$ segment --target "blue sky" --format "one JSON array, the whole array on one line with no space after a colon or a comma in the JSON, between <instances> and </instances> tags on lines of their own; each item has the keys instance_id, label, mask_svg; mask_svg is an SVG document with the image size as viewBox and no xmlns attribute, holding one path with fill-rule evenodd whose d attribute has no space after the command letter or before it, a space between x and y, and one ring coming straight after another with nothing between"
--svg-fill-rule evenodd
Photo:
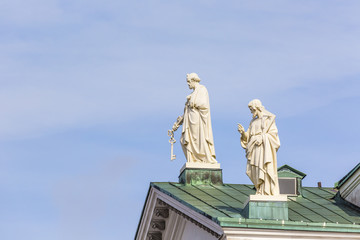
<instances>
[{"instance_id":1,"label":"blue sky","mask_svg":"<svg viewBox=\"0 0 360 240\"><path fill-rule=\"evenodd\" d=\"M1 0L0 5L0 193L0 239L69 240L75 239L98 240L133 239L150 181L176 181L181 167L186 162L178 141L175 145L176 160L171 163L167 131L182 112L186 96L190 93L185 80L186 73L197 72L209 91L216 153L223 170L225 183L251 183L245 174L246 161L236 128L238 122L246 126L252 118L246 104L253 98L261 99L266 108L277 115L277 124L282 145L278 153L278 165L288 164L309 175L304 179L304 186L315 186L319 180L326 186L332 186L359 162L360 51L360 3L356 1L211 1L170 1L60 0Z\"/></svg>"}]
</instances>

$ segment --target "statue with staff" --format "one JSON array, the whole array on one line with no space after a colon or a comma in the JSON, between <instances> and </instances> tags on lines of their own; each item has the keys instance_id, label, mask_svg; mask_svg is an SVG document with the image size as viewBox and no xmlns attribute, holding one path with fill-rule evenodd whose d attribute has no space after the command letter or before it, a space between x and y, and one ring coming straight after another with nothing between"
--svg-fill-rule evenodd
<instances>
[{"instance_id":1,"label":"statue with staff","mask_svg":"<svg viewBox=\"0 0 360 240\"><path fill-rule=\"evenodd\" d=\"M183 115L178 117L171 130L168 131L168 134L171 138L169 142L171 143L171 160L175 159L175 155L173 153L173 145L175 142L174 133L182 124L182 129L180 141L183 151L188 162L211 163L217 163L216 159L210 114L210 108L208 92L205 86L201 85L199 76L195 73L189 73L186 78L189 89L194 90L191 94L187 96Z\"/></svg>"}]
</instances>

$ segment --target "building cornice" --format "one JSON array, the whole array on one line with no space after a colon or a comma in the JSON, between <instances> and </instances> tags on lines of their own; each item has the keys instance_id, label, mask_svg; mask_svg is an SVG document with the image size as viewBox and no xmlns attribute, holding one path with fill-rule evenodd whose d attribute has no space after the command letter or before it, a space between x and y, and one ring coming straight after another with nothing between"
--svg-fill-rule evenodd
<instances>
[{"instance_id":1,"label":"building cornice","mask_svg":"<svg viewBox=\"0 0 360 240\"><path fill-rule=\"evenodd\" d=\"M224 232L228 240L245 239L259 240L262 239L271 239L290 240L294 240L298 239L304 240L308 239L309 240L317 239L336 240L351 240L360 239L360 235L357 233L345 233L347 234L341 233L328 232L308 231L290 231L288 230L282 231L270 229L260 229L242 228L238 228L224 227Z\"/></svg>"},{"instance_id":2,"label":"building cornice","mask_svg":"<svg viewBox=\"0 0 360 240\"><path fill-rule=\"evenodd\" d=\"M197 212L181 203L169 196L155 188L151 186L149 190L148 196L146 201L135 238L136 239L145 239L151 231L151 226L159 227L158 221L156 223L152 220L154 215L162 215L157 211L156 210L160 208L155 206L160 206L166 208L192 223L197 226L201 229L209 233L215 237L221 239L223 235L223 231L221 227L215 222ZM170 220L168 224L170 226L165 226L166 230L175 228L171 225L179 224L180 221ZM166 237L167 236L172 234L165 233ZM177 238L181 239L181 235Z\"/></svg>"}]
</instances>

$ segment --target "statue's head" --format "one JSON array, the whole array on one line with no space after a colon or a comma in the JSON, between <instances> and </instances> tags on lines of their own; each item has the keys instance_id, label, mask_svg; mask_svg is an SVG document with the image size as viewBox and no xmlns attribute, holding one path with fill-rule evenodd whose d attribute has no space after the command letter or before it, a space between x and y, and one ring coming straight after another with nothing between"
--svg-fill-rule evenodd
<instances>
[{"instance_id":1,"label":"statue's head","mask_svg":"<svg viewBox=\"0 0 360 240\"><path fill-rule=\"evenodd\" d=\"M186 80L187 80L188 85L190 89L194 89L196 85L200 82L200 80L199 76L195 73L189 73L191 74L187 74Z\"/></svg>"},{"instance_id":2,"label":"statue's head","mask_svg":"<svg viewBox=\"0 0 360 240\"><path fill-rule=\"evenodd\" d=\"M260 117L259 114L263 113L264 107L259 99L254 99L249 102L248 106L250 110L253 115L253 118L257 117L256 116Z\"/></svg>"}]
</instances>

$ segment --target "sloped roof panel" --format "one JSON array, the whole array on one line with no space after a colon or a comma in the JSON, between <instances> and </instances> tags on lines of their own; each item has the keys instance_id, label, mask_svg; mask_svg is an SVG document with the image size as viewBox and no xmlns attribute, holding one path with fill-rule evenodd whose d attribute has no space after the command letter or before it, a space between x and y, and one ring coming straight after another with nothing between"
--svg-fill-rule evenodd
<instances>
[{"instance_id":1,"label":"sloped roof panel","mask_svg":"<svg viewBox=\"0 0 360 240\"><path fill-rule=\"evenodd\" d=\"M242 222L240 225L241 219L259 227L259 223L252 219L245 219L243 211L244 204L250 195L255 193L253 185L239 184L225 184L221 186L207 185L201 186L185 185L177 183L167 182L157 182L150 185L156 188L194 210L220 224L228 224L239 227L250 226ZM308 230L326 225L327 227L325 231L331 229L335 229L334 231L360 231L360 208L350 204L343 200L337 195L337 191L331 188L303 187L303 196L288 196L289 216L289 221L286 227L293 226L297 226L302 230ZM266 225L275 221L263 220L262 223Z\"/></svg>"}]
</instances>

